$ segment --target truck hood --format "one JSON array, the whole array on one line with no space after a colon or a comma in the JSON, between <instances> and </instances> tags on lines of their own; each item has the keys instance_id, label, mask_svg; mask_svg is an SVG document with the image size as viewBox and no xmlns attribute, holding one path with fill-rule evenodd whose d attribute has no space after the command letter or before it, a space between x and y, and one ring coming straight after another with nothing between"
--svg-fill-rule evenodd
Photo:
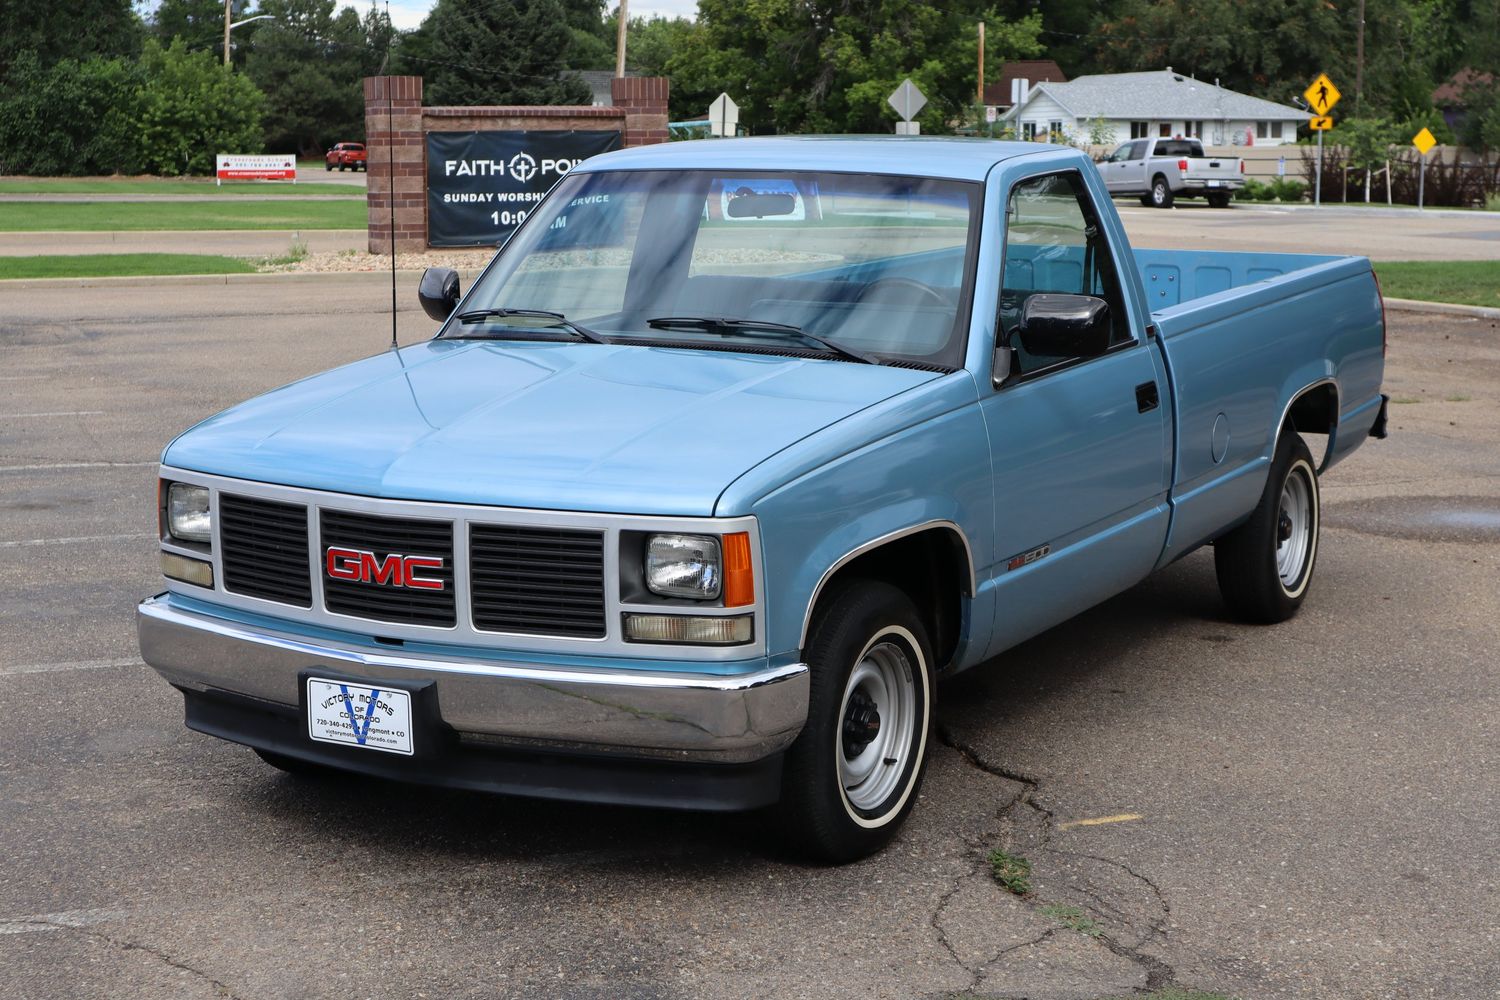
<instances>
[{"instance_id":1,"label":"truck hood","mask_svg":"<svg viewBox=\"0 0 1500 1000\"><path fill-rule=\"evenodd\" d=\"M796 441L877 402L938 377L935 373L880 366L713 351L550 342L433 341L359 361L270 392L202 422L172 442L163 454L164 465L218 475L368 496L552 509L709 516L724 488L742 473Z\"/></svg>"}]
</instances>

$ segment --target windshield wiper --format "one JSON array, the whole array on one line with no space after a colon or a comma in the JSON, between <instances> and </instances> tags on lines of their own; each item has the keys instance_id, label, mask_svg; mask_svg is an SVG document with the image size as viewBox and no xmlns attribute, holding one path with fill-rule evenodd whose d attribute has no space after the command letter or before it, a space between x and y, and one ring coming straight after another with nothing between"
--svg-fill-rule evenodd
<instances>
[{"instance_id":1,"label":"windshield wiper","mask_svg":"<svg viewBox=\"0 0 1500 1000\"><path fill-rule=\"evenodd\" d=\"M463 312L456 317L464 325L479 322L491 318L503 318L516 317L549 319L555 321L538 327L537 329L561 328L576 334L586 340L598 344L609 344L610 341L593 331L575 322L566 319L565 314L547 310L511 308L488 308ZM463 339L465 335L450 335L447 339Z\"/></svg>"},{"instance_id":2,"label":"windshield wiper","mask_svg":"<svg viewBox=\"0 0 1500 1000\"><path fill-rule=\"evenodd\" d=\"M724 334L751 332L783 333L801 337L848 359L874 365L884 364L879 358L805 330L795 325L749 319L722 317L684 317L662 317L647 319L647 326L658 329L692 329Z\"/></svg>"}]
</instances>

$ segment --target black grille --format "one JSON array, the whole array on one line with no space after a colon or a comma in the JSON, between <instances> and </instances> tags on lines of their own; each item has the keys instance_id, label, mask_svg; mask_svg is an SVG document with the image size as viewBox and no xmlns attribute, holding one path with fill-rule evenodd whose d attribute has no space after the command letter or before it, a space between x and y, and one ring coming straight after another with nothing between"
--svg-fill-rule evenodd
<instances>
[{"instance_id":1,"label":"black grille","mask_svg":"<svg viewBox=\"0 0 1500 1000\"><path fill-rule=\"evenodd\" d=\"M452 522L386 517L331 510L320 510L321 551L325 562L323 581L325 609L332 612L394 623L449 627L455 624L453 541ZM421 577L442 581L442 589L425 589L382 583L337 579L326 574L326 561L329 546L373 553L375 562L385 568L388 555L442 558L442 569L420 569Z\"/></svg>"},{"instance_id":2,"label":"black grille","mask_svg":"<svg viewBox=\"0 0 1500 1000\"><path fill-rule=\"evenodd\" d=\"M311 607L311 589L309 568L307 508L303 506L221 493L219 497L219 533L225 589L234 593L304 607Z\"/></svg>"},{"instance_id":3,"label":"black grille","mask_svg":"<svg viewBox=\"0 0 1500 1000\"><path fill-rule=\"evenodd\" d=\"M476 629L514 633L597 638L605 635L603 534L595 531L575 531L529 527L472 525L470 539L470 577L473 623Z\"/></svg>"}]
</instances>

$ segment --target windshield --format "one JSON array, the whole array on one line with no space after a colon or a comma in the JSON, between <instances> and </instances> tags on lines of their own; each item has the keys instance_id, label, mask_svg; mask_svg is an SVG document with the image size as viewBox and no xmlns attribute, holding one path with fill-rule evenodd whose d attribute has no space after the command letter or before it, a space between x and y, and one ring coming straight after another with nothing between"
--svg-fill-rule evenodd
<instances>
[{"instance_id":1,"label":"windshield","mask_svg":"<svg viewBox=\"0 0 1500 1000\"><path fill-rule=\"evenodd\" d=\"M689 171L584 172L565 178L512 239L463 304L468 324L452 318L442 336L484 335L480 320L504 331L507 310L546 310L618 343L638 342L852 358L914 361L946 368L961 367L980 190L979 184L909 177L811 172Z\"/></svg>"}]
</instances>

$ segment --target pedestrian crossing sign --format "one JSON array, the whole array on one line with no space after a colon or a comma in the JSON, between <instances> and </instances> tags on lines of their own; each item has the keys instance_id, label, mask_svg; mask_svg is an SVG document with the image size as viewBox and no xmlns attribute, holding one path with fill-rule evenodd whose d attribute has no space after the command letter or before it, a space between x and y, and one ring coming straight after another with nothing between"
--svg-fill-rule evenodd
<instances>
[{"instance_id":1,"label":"pedestrian crossing sign","mask_svg":"<svg viewBox=\"0 0 1500 1000\"><path fill-rule=\"evenodd\" d=\"M1436 139L1428 128L1424 127L1412 140L1413 144L1424 157L1436 143Z\"/></svg>"},{"instance_id":2,"label":"pedestrian crossing sign","mask_svg":"<svg viewBox=\"0 0 1500 1000\"><path fill-rule=\"evenodd\" d=\"M1319 116L1326 116L1339 101L1341 93L1325 73L1321 73L1304 92L1304 96L1312 110Z\"/></svg>"}]
</instances>

